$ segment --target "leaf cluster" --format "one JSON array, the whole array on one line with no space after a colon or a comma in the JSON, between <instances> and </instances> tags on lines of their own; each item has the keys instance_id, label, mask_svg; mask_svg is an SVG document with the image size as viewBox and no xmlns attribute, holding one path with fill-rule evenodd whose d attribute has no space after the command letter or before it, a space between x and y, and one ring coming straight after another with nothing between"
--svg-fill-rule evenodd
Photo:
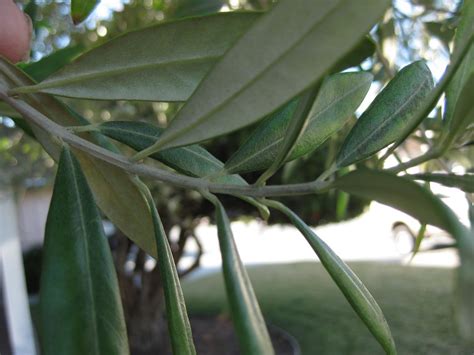
<instances>
[{"instance_id":1,"label":"leaf cluster","mask_svg":"<svg viewBox=\"0 0 474 355\"><path fill-rule=\"evenodd\" d=\"M366 36L388 9L389 1L362 1L282 0L265 13L247 12L221 13L169 21L124 34L84 53L69 63L68 56L75 57L75 51L64 52L64 60L20 68L0 59L0 98L16 116L23 117L37 140L59 164L46 231L44 275L41 287L43 333L42 340L44 354L66 353L117 354L128 353L124 323L110 251L103 236L97 205L126 235L148 253L157 258L164 289L168 325L174 354L195 354L191 330L171 248L151 193L138 176L197 191L214 205L225 282L230 308L242 350L250 354L274 354L259 304L237 251L226 210L217 194L230 194L255 207L266 220L272 208L284 214L301 232L345 297L388 355L396 353L395 343L380 307L357 276L290 208L269 197L341 191L392 206L417 218L423 225L431 224L446 230L455 238L460 255L458 302L460 330L465 338L472 341L474 312L470 291L474 285L474 237L442 201L415 180L434 181L472 192L472 174L397 174L441 155L457 147L474 122L474 107L470 101L474 84L472 54L474 3L466 1L455 37L451 63L437 86L425 61L416 61L399 70L352 126L356 110L369 90L373 76L361 70L339 72L370 57L374 49ZM165 129L149 123L115 120L93 125L61 101L57 96L80 99L165 101L184 103ZM448 106L443 118L443 131L426 155L401 163L390 170L383 168L383 159L392 154L426 119L444 92ZM338 132L346 130L350 129L342 144L333 146L333 159L321 175L306 183L267 185L268 180L286 163L291 163L317 149ZM246 141L225 162L216 158L201 143L258 123ZM85 19L96 2L72 1L72 16L78 21ZM262 172L254 184L249 184L239 173ZM135 151L130 158L117 142ZM79 303L83 312L72 309ZM384 157L378 153L389 147Z\"/></svg>"}]
</instances>

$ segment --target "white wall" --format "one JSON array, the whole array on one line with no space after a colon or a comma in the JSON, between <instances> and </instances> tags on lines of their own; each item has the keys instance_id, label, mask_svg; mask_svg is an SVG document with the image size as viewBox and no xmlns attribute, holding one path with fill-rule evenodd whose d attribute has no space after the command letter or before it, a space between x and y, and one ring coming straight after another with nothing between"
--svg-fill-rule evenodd
<instances>
[{"instance_id":1,"label":"white wall","mask_svg":"<svg viewBox=\"0 0 474 355\"><path fill-rule=\"evenodd\" d=\"M25 251L42 244L44 239L44 232L47 215L52 194L52 188L41 188L39 189L29 189L18 195L17 210L19 230L22 248Z\"/></svg>"}]
</instances>

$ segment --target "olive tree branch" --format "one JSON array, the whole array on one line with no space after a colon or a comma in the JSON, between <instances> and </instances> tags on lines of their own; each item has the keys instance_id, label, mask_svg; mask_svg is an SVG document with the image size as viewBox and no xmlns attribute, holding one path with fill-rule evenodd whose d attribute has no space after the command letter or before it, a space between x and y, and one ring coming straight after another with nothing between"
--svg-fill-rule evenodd
<instances>
[{"instance_id":1,"label":"olive tree branch","mask_svg":"<svg viewBox=\"0 0 474 355\"><path fill-rule=\"evenodd\" d=\"M314 181L305 183L282 185L275 185L258 187L256 186L241 186L229 184L222 184L214 183L204 179L185 176L154 167L141 163L133 162L124 156L112 152L88 141L72 133L66 128L52 121L46 116L23 101L7 95L7 90L9 90L0 84L0 100L4 101L30 121L49 133L76 148L88 154L122 169L130 173L158 180L179 187L197 190L207 190L214 193L234 195L242 195L253 197L296 195L312 194L324 191L330 187L330 183L321 181Z\"/></svg>"},{"instance_id":2,"label":"olive tree branch","mask_svg":"<svg viewBox=\"0 0 474 355\"><path fill-rule=\"evenodd\" d=\"M427 161L439 158L443 153L442 149L433 148L424 154L414 158L404 163L402 163L392 168L386 170L394 173L398 173L402 171L421 164L427 162Z\"/></svg>"}]
</instances>

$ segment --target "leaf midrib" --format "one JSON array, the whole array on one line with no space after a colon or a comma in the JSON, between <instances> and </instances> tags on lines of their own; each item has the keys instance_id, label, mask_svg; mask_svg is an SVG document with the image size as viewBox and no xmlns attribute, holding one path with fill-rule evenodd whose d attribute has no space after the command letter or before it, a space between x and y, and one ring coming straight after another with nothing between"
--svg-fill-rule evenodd
<instances>
[{"instance_id":1,"label":"leaf midrib","mask_svg":"<svg viewBox=\"0 0 474 355\"><path fill-rule=\"evenodd\" d=\"M268 337L263 319L261 319L261 314L253 287L240 257L225 209L219 201L216 205L217 212L220 216L220 220L225 230L226 235L218 234L224 271L224 277L226 284L229 283L234 292L231 298L235 302L244 325L250 325L255 332L255 338L250 339L248 346L252 347L256 346L261 349L269 346L272 350L271 344L267 343ZM222 252L223 246L226 252ZM241 296L240 299L235 296ZM243 309L243 312L239 312Z\"/></svg>"},{"instance_id":2,"label":"leaf midrib","mask_svg":"<svg viewBox=\"0 0 474 355\"><path fill-rule=\"evenodd\" d=\"M297 216L285 207L279 210L286 212L285 213L293 222L298 228L311 245L311 238L317 246L322 250L315 250L316 254L322 259L320 255L322 251L331 262L335 262L338 269L343 272L343 273L350 283L359 293L363 298L371 311L383 329L384 337L388 335L389 339L391 337L389 329L387 329L386 321L380 308L369 292L363 284L353 272L347 266L330 248L325 242L321 239ZM347 286L345 291L341 286L341 290L344 295L347 291ZM362 310L358 305L356 308L360 311ZM326 268L328 272L332 276L331 272ZM352 297L348 297L348 301L352 303L349 299ZM361 318L365 318L361 313ZM372 327L367 325L370 330Z\"/></svg>"},{"instance_id":3,"label":"leaf midrib","mask_svg":"<svg viewBox=\"0 0 474 355\"><path fill-rule=\"evenodd\" d=\"M151 211L151 215L155 225L155 236L159 257L164 265L162 272L164 273L163 277L165 284L165 298L168 298L164 301L169 305L170 309L166 311L177 312L178 321L170 312L170 319L173 325L178 327L180 331L185 331L182 335L186 340L184 345L186 348L188 354L196 354L193 343L190 325L186 310L185 302L175 265L172 261L173 259L169 242L164 232L161 220L155 206L152 198L147 198Z\"/></svg>"},{"instance_id":4,"label":"leaf midrib","mask_svg":"<svg viewBox=\"0 0 474 355\"><path fill-rule=\"evenodd\" d=\"M469 62L466 60L469 59L470 51L474 51L474 45L471 45L471 47L467 53L465 58L462 60L464 61L461 65L461 70L459 74L459 80L454 80L454 77L451 81L451 86L453 89L455 97L453 98L450 109L450 114L447 118L448 122L448 133L450 128L452 128L454 115L455 110L451 108L456 106L457 102L462 91L463 86L466 82L466 73L469 69ZM452 95L446 94L447 98ZM474 58L474 53L473 56Z\"/></svg>"},{"instance_id":5,"label":"leaf midrib","mask_svg":"<svg viewBox=\"0 0 474 355\"><path fill-rule=\"evenodd\" d=\"M233 100L261 77L284 58L289 52L292 49L305 40L308 35L314 31L315 27L324 23L327 19L345 0L339 0L337 4L330 10L317 22L306 31L298 40L294 42L288 47L255 76L229 97L223 101L199 119L180 130L179 130L165 139L163 139L165 143L163 145L188 132L193 129L202 122L205 121L229 102Z\"/></svg>"},{"instance_id":6,"label":"leaf midrib","mask_svg":"<svg viewBox=\"0 0 474 355\"><path fill-rule=\"evenodd\" d=\"M352 157L359 152L359 147L366 145L369 140L373 138L374 135L378 134L379 131L385 128L388 124L392 123L394 117L402 110L408 105L412 103L413 101L418 99L416 97L427 81L431 80L431 76L427 76L416 89L415 92L410 95L410 99L407 100L393 113L380 125L370 132L368 136L362 141L360 141L358 145L351 150L351 152L342 159L339 164L343 163Z\"/></svg>"},{"instance_id":7,"label":"leaf midrib","mask_svg":"<svg viewBox=\"0 0 474 355\"><path fill-rule=\"evenodd\" d=\"M308 122L308 126L321 115L328 110L333 106L362 87L362 86L366 85L365 81L363 84L360 84L347 92L343 95L330 102L326 107L319 111L310 118ZM249 156L238 164L233 166L231 169L233 170L252 159L278 144L285 138L282 136L276 140L268 146ZM303 133L301 138L303 138L307 131L305 130ZM295 147L299 144L296 142ZM288 156L291 157L291 154Z\"/></svg>"},{"instance_id":8,"label":"leaf midrib","mask_svg":"<svg viewBox=\"0 0 474 355\"><path fill-rule=\"evenodd\" d=\"M220 164L197 152L188 147L184 146L179 148L182 149L211 163L214 167L218 168L222 168L224 164ZM140 132L132 131L135 135L148 138L153 139L156 141L159 137L157 137L153 135ZM130 135L130 131L122 128L113 127L113 128L109 127L107 129L125 133Z\"/></svg>"},{"instance_id":9,"label":"leaf midrib","mask_svg":"<svg viewBox=\"0 0 474 355\"><path fill-rule=\"evenodd\" d=\"M86 229L87 231L84 215L84 210L83 201L80 192L74 163L70 154L68 158L70 165L71 173L73 176L73 183L74 193L78 196L74 199L78 202L79 207L78 210L80 220L82 237L81 239L84 250L83 256L88 273L90 277L86 277L86 292L88 293L90 304L89 310L94 321L91 326L95 335L92 340L96 354L100 355L99 334L97 324L99 320L96 311L96 306L92 281L92 272L90 266L91 265L90 261L89 248Z\"/></svg>"},{"instance_id":10,"label":"leaf midrib","mask_svg":"<svg viewBox=\"0 0 474 355\"><path fill-rule=\"evenodd\" d=\"M189 64L210 61L219 59L222 55L193 57L163 62L156 62L133 66L123 66L117 69L102 71L96 71L85 74L65 77L67 78L52 80L46 80L36 85L26 86L29 88L33 88L37 90L50 89L58 88L59 87L72 84L90 79L101 79L126 73L127 74L143 70L171 66L179 64Z\"/></svg>"},{"instance_id":11,"label":"leaf midrib","mask_svg":"<svg viewBox=\"0 0 474 355\"><path fill-rule=\"evenodd\" d=\"M290 219L292 219L302 228L301 232L309 239L313 239L320 249L317 253L321 259L321 251L325 254L327 258L331 259L331 261L336 263L339 270L343 272L346 277L350 282L361 294L367 302L373 312L378 315L380 309L371 297L367 297L365 287L363 288L357 283L353 273L350 272L344 262L331 250L329 246L306 225L300 218L290 211L287 212L291 212Z\"/></svg>"}]
</instances>

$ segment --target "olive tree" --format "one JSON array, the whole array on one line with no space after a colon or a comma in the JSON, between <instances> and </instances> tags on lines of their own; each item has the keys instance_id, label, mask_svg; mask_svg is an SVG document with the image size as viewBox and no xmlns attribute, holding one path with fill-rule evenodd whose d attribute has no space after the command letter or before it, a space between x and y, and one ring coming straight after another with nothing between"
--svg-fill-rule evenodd
<instances>
[{"instance_id":1,"label":"olive tree","mask_svg":"<svg viewBox=\"0 0 474 355\"><path fill-rule=\"evenodd\" d=\"M129 353L126 330L113 261L101 227L99 209L138 246L157 259L164 290L168 326L174 354L195 354L189 321L171 248L150 190L141 178L197 192L214 205L229 307L243 353L268 354L274 353L254 291L237 251L222 195L232 195L255 207L265 219L272 209L284 215L302 234L349 303L388 354L396 353L395 343L379 305L356 275L291 209L277 199L282 196L314 195L337 190L393 206L419 219L421 223L434 225L447 231L455 238L461 262L457 275L457 324L463 337L472 343L474 309L470 295L474 284L474 235L436 195L416 181L435 181L473 193L473 175L445 173L409 174L408 169L473 144L466 133L472 128L474 112L470 97L474 86L472 41L474 8L472 1L465 1L456 33L450 63L437 85L424 60L413 61L395 75L352 126L326 171L307 182L290 184L270 184L266 182L286 163L295 160L322 146L325 141L345 127L368 92L374 76L362 70L341 71L366 59L367 36L389 8L388 1L349 1L281 0L266 12L233 12L169 21L127 33L92 49L39 82L3 58L0 62L0 98L5 108L21 115L45 150L59 163L47 224L41 285L41 341L43 353ZM164 130L150 123L114 120L93 125L56 97L98 100L133 100L184 103ZM446 108L427 153L387 169L382 162L430 120L430 114L444 93ZM246 140L224 163L199 144L254 124L258 124ZM94 6L94 2L72 1L72 19L81 21ZM250 186L239 174L258 171L262 172ZM129 157L123 145L136 151Z\"/></svg>"}]
</instances>

